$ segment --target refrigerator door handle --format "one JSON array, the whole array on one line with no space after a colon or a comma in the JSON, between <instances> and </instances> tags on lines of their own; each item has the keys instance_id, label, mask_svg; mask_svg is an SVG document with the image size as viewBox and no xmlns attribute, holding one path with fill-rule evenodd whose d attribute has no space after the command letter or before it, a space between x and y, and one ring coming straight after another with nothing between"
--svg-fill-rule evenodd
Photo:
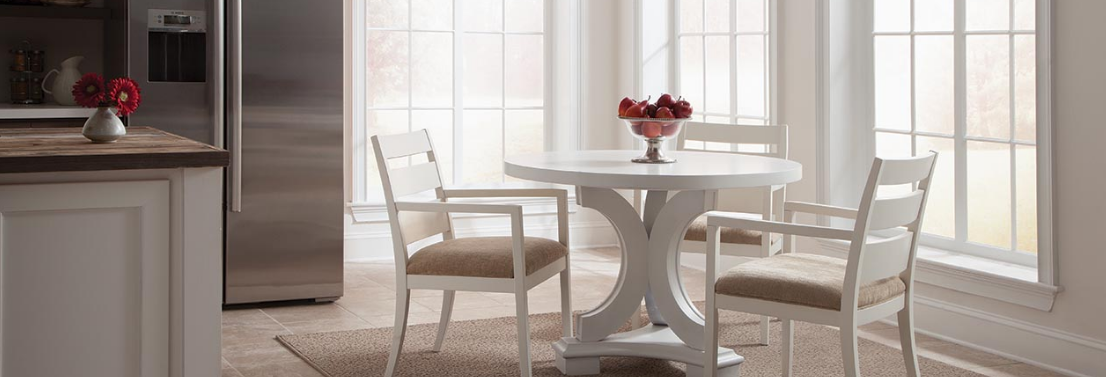
<instances>
[{"instance_id":1,"label":"refrigerator door handle","mask_svg":"<svg viewBox=\"0 0 1106 377\"><path fill-rule=\"evenodd\" d=\"M230 0L231 10L232 15L230 21L230 40L231 48L229 69L231 78L230 102L231 122L230 139L230 152L231 156L229 189L230 193L230 211L235 212L242 212L242 82L242 0Z\"/></svg>"},{"instance_id":2,"label":"refrigerator door handle","mask_svg":"<svg viewBox=\"0 0 1106 377\"><path fill-rule=\"evenodd\" d=\"M226 51L225 39L223 27L215 27L210 30L213 48L211 49L213 56L209 61L213 84L211 88L212 104L212 122L214 126L213 144L220 148L226 148L226 77L225 57ZM215 25L226 25L225 10L225 4L223 0L213 0L212 17Z\"/></svg>"}]
</instances>

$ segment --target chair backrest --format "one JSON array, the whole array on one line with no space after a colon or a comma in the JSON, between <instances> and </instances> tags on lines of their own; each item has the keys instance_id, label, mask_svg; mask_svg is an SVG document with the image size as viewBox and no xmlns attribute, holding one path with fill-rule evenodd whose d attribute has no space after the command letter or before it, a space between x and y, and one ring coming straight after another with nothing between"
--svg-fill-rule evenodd
<instances>
[{"instance_id":1,"label":"chair backrest","mask_svg":"<svg viewBox=\"0 0 1106 377\"><path fill-rule=\"evenodd\" d=\"M924 156L902 159L886 159L876 158L872 166L857 215L849 257L842 304L855 306L860 287L867 283L898 276L907 284L908 290L912 290L914 265L921 226L937 156L936 151ZM880 186L894 186L910 185L910 191L882 197L878 195ZM893 236L881 238L868 237L875 231L898 229Z\"/></svg>"},{"instance_id":2,"label":"chair backrest","mask_svg":"<svg viewBox=\"0 0 1106 377\"><path fill-rule=\"evenodd\" d=\"M765 156L788 159L788 127L784 125L771 125L767 126L694 122L686 122L678 138L677 143L677 150L700 150L712 152L735 153ZM720 143L729 144L731 150L723 151L696 148L692 149L687 148L687 141L698 141L706 143ZM763 146L765 151L742 151L738 146Z\"/></svg>"},{"instance_id":3,"label":"chair backrest","mask_svg":"<svg viewBox=\"0 0 1106 377\"><path fill-rule=\"evenodd\" d=\"M730 153L771 157L784 159L788 159L788 127L784 125L751 125L686 122L677 140L677 149L724 153ZM724 211L770 214L774 212L763 200L763 193L772 191L764 188L723 189L719 192L717 208ZM688 148L688 141L702 142L705 148ZM707 143L723 144L725 150L705 149L711 145ZM778 202L782 205L782 199Z\"/></svg>"},{"instance_id":4,"label":"chair backrest","mask_svg":"<svg viewBox=\"0 0 1106 377\"><path fill-rule=\"evenodd\" d=\"M430 136L426 130L418 130L410 133L372 136L371 140L374 148L390 221L397 263L406 262L408 244L443 233L446 238L452 238L452 225L447 213L412 212L400 212L396 210L395 199L432 191L437 201L445 201L441 175ZM411 163L401 167L389 168L392 163L402 161ZM421 162L421 156L425 156L426 162Z\"/></svg>"}]
</instances>

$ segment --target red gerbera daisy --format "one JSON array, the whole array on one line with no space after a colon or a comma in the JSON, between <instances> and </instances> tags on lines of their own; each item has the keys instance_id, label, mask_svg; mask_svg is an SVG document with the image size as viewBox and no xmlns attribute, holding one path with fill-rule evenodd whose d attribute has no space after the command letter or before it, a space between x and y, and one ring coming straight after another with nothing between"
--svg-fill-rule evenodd
<instances>
[{"instance_id":1,"label":"red gerbera daisy","mask_svg":"<svg viewBox=\"0 0 1106 377\"><path fill-rule=\"evenodd\" d=\"M136 111L141 102L141 94L138 85L130 78L123 77L114 79L108 84L108 101L117 107L119 116L126 116Z\"/></svg>"},{"instance_id":2,"label":"red gerbera daisy","mask_svg":"<svg viewBox=\"0 0 1106 377\"><path fill-rule=\"evenodd\" d=\"M104 83L104 79L101 75L93 73L87 73L80 78L74 85L72 89L72 93L77 103L84 107L92 108L99 107L105 96Z\"/></svg>"}]
</instances>

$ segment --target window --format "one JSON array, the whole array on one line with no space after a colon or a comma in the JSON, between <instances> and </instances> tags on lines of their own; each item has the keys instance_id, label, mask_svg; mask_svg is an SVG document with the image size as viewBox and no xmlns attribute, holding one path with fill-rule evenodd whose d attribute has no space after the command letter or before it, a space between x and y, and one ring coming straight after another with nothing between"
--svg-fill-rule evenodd
<instances>
[{"instance_id":1,"label":"window","mask_svg":"<svg viewBox=\"0 0 1106 377\"><path fill-rule=\"evenodd\" d=\"M940 153L928 206L922 242L932 246L1030 266L1038 264L1038 157L1036 0L873 0L872 56L873 60L872 102L876 156L891 157L920 154L932 149Z\"/></svg>"},{"instance_id":2,"label":"window","mask_svg":"<svg viewBox=\"0 0 1106 377\"><path fill-rule=\"evenodd\" d=\"M364 112L362 116L365 156L363 197L354 201L380 201L381 189L377 168L368 138L377 134L390 134L427 129L431 135L446 184L496 184L504 181L503 160L505 155L539 152L545 150L545 103L547 62L545 26L546 2L542 0L369 0L364 7L363 94Z\"/></svg>"},{"instance_id":3,"label":"window","mask_svg":"<svg viewBox=\"0 0 1106 377\"><path fill-rule=\"evenodd\" d=\"M677 60L676 91L696 106L695 119L706 122L757 125L771 124L774 113L773 89L774 81L774 38L772 34L775 0L678 0L676 20L677 40ZM689 148L702 148L696 145L689 144Z\"/></svg>"}]
</instances>

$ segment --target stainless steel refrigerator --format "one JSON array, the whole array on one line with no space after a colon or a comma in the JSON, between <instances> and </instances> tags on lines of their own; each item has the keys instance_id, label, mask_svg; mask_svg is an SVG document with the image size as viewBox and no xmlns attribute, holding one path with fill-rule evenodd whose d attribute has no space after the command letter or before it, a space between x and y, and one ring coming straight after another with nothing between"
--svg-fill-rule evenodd
<instances>
[{"instance_id":1,"label":"stainless steel refrigerator","mask_svg":"<svg viewBox=\"0 0 1106 377\"><path fill-rule=\"evenodd\" d=\"M225 178L224 304L235 304L295 300L334 300L343 294L343 2L339 0L131 0L128 5L128 73L143 84L143 109L129 118L129 124L152 126L227 148L233 156Z\"/></svg>"}]
</instances>

